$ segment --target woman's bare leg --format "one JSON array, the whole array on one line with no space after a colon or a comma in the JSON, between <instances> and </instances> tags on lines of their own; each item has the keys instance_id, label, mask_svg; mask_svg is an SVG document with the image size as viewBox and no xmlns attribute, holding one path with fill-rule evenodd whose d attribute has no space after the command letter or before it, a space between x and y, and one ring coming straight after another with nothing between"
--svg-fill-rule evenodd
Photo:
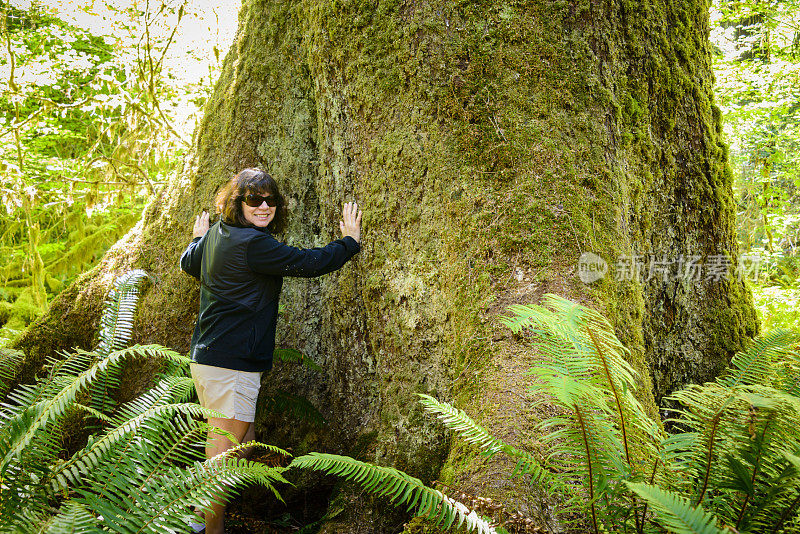
<instances>
[{"instance_id":1,"label":"woman's bare leg","mask_svg":"<svg viewBox=\"0 0 800 534\"><path fill-rule=\"evenodd\" d=\"M235 419L210 417L207 421L210 425L227 431L234 435L239 442L243 442L249 432L252 432L253 423ZM205 513L206 534L224 534L224 517L226 505L220 504L212 504L210 511ZM225 436L209 431L208 436L208 444L206 447L206 458L210 459L230 449L234 444Z\"/></svg>"},{"instance_id":2,"label":"woman's bare leg","mask_svg":"<svg viewBox=\"0 0 800 534\"><path fill-rule=\"evenodd\" d=\"M255 439L254 427L254 423L251 422L249 427L243 439L242 438L242 443L254 441ZM242 449L240 453L240 457L246 459L250 458L250 457L254 451L254 447L249 447L245 449Z\"/></svg>"}]
</instances>

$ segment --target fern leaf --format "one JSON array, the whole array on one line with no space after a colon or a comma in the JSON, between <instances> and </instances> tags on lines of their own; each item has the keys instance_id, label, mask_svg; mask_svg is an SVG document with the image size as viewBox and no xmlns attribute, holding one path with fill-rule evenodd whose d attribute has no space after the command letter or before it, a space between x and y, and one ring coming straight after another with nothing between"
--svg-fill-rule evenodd
<instances>
[{"instance_id":1,"label":"fern leaf","mask_svg":"<svg viewBox=\"0 0 800 534\"><path fill-rule=\"evenodd\" d=\"M392 468L378 466L358 461L352 458L330 454L312 453L293 460L288 468L309 469L319 471L338 476L358 484L371 493L389 498L390 502L396 506L407 505L409 510L415 509L417 514L428 517L436 524L448 528L464 524L469 531L474 531L480 534L495 534L495 530L484 520L478 517L475 511L471 511L464 505L436 490L426 486L418 479Z\"/></svg>"},{"instance_id":2,"label":"fern leaf","mask_svg":"<svg viewBox=\"0 0 800 534\"><path fill-rule=\"evenodd\" d=\"M625 482L628 487L648 503L656 513L658 523L671 532L678 534L724 534L725 531L717 527L715 517L703 510L701 506L692 506L688 500L678 495L655 486L641 483Z\"/></svg>"},{"instance_id":3,"label":"fern leaf","mask_svg":"<svg viewBox=\"0 0 800 534\"><path fill-rule=\"evenodd\" d=\"M778 330L752 340L744 350L735 354L731 361L731 366L725 374L716 381L722 385L730 388L741 385L768 384L773 374L774 365L792 356L796 360L798 356L795 348L800 341L799 333Z\"/></svg>"},{"instance_id":4,"label":"fern leaf","mask_svg":"<svg viewBox=\"0 0 800 534\"><path fill-rule=\"evenodd\" d=\"M274 349L273 357L276 361L285 362L298 362L310 369L317 372L322 372L322 367L311 358L305 355L301 352L295 349Z\"/></svg>"},{"instance_id":5,"label":"fern leaf","mask_svg":"<svg viewBox=\"0 0 800 534\"><path fill-rule=\"evenodd\" d=\"M21 351L4 348L0 350L0 398L4 397L10 388L18 370L21 366L24 359L24 355Z\"/></svg>"},{"instance_id":6,"label":"fern leaf","mask_svg":"<svg viewBox=\"0 0 800 534\"><path fill-rule=\"evenodd\" d=\"M117 277L105 303L104 310L100 320L99 341L97 351L103 358L113 351L123 349L130 339L132 331L135 312L142 286L151 278L144 270L136 269L127 272Z\"/></svg>"},{"instance_id":7,"label":"fern leaf","mask_svg":"<svg viewBox=\"0 0 800 534\"><path fill-rule=\"evenodd\" d=\"M466 442L476 445L490 455L502 452L516 459L518 463L515 469L515 473L526 474L531 474L534 481L539 482L547 480L549 483L558 485L560 481L554 477L529 453L515 448L492 436L488 431L473 420L462 410L458 409L447 403L441 402L426 394L418 394L420 401L426 412L436 415L444 424L448 428L458 433Z\"/></svg>"},{"instance_id":8,"label":"fern leaf","mask_svg":"<svg viewBox=\"0 0 800 534\"><path fill-rule=\"evenodd\" d=\"M107 358L99 361L73 379L52 397L34 405L31 412L32 416L27 427L19 433L20 428L16 426L17 432L5 439L7 446L2 449L3 457L0 461L0 466L5 466L11 458L28 446L36 434L40 430L51 421L61 416L70 405L74 403L77 396L98 374L103 373L109 366L118 366L125 357L140 356L157 357L179 361L188 361L188 359L173 351L157 345L137 346L112 352Z\"/></svg>"},{"instance_id":9,"label":"fern leaf","mask_svg":"<svg viewBox=\"0 0 800 534\"><path fill-rule=\"evenodd\" d=\"M98 520L85 506L73 501L67 501L61 508L58 514L53 517L48 523L45 528L38 531L46 534L80 534L99 533L103 531L101 524Z\"/></svg>"},{"instance_id":10,"label":"fern leaf","mask_svg":"<svg viewBox=\"0 0 800 534\"><path fill-rule=\"evenodd\" d=\"M211 416L215 413L196 404L178 404L172 405L156 406L134 418L115 428L100 439L93 441L67 461L55 467L50 474L49 481L55 491L60 491L81 480L93 471L99 468L103 462L108 462L108 456L117 444L130 435L136 432L151 419L170 417L179 412L195 416ZM152 448L150 448L148 461L155 459ZM163 425L156 427L156 431L163 433L165 429Z\"/></svg>"},{"instance_id":11,"label":"fern leaf","mask_svg":"<svg viewBox=\"0 0 800 534\"><path fill-rule=\"evenodd\" d=\"M102 493L89 488L76 488L78 495L74 500L93 512L103 517L103 526L110 531L120 533L145 533L158 534L185 530L187 521L194 518L190 506L195 505L207 510L224 495L229 495L239 489L254 484L264 485L276 494L275 483L289 483L282 477L282 468L271 468L259 463L251 462L227 453L200 463L196 463L188 469L172 468L151 478L140 488L130 488L128 483L129 473L114 473L106 471L110 481Z\"/></svg>"},{"instance_id":12,"label":"fern leaf","mask_svg":"<svg viewBox=\"0 0 800 534\"><path fill-rule=\"evenodd\" d=\"M132 401L120 407L111 418L111 422L114 426L118 426L156 406L184 403L188 401L194 387L191 378L183 377L163 377L156 385Z\"/></svg>"}]
</instances>

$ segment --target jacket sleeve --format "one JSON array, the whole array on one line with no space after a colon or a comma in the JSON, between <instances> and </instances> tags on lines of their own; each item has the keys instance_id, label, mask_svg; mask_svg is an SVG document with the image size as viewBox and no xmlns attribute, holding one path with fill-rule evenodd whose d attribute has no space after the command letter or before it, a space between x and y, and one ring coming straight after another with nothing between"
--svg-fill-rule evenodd
<instances>
[{"instance_id":1,"label":"jacket sleeve","mask_svg":"<svg viewBox=\"0 0 800 534\"><path fill-rule=\"evenodd\" d=\"M340 268L354 255L361 249L359 243L349 236L342 239L336 240L321 248L302 249L290 246L280 242L268 234L263 234L252 239L248 244L247 257L248 265L254 272L271 275L282 276L313 277L332 272Z\"/></svg>"},{"instance_id":2,"label":"jacket sleeve","mask_svg":"<svg viewBox=\"0 0 800 534\"><path fill-rule=\"evenodd\" d=\"M182 270L199 280L201 267L202 256L205 242L205 238L194 238L180 257L180 266Z\"/></svg>"}]
</instances>

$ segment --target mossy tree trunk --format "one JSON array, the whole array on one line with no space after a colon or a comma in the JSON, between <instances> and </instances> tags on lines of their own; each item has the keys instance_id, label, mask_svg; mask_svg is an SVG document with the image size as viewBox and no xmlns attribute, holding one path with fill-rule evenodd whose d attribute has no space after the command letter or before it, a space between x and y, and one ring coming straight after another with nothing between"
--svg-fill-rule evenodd
<instances>
[{"instance_id":1,"label":"mossy tree trunk","mask_svg":"<svg viewBox=\"0 0 800 534\"><path fill-rule=\"evenodd\" d=\"M137 322L137 341L158 342L186 351L197 308L198 283L178 271L177 259L189 240L194 214L211 207L214 192L240 167L260 165L276 176L290 202L292 220L285 241L298 246L322 245L334 238L342 202L356 198L365 211L362 253L339 272L319 279L285 281L279 345L299 349L324 367L321 374L282 364L264 380L267 391L281 389L307 397L329 422L322 430L286 415L264 413L258 422L260 438L299 450L310 448L354 454L482 494L498 496L544 521L548 512L534 510L529 495L512 493L496 466L447 441L442 431L416 408L414 392L425 392L456 403L505 439L523 445L536 441L530 430L538 415L529 404L522 374L532 355L496 323L509 303L534 303L547 291L599 307L611 319L642 377L641 396L652 410L655 398L685 383L712 378L758 327L749 294L733 274L716 279L677 277L616 281L611 274L591 285L582 284L574 271L580 254L591 250L612 264L623 256L728 257L735 268L734 209L719 112L713 104L706 1L376 2L246 0L241 12L239 33L195 139L195 151L185 168L147 209L139 225L109 252L103 263L66 292L19 344L29 352L29 374L54 347L90 344L100 299L115 273L137 266L159 277L142 302ZM326 529L359 532L351 507ZM147 373L131 373L130 388L141 387Z\"/></svg>"}]
</instances>

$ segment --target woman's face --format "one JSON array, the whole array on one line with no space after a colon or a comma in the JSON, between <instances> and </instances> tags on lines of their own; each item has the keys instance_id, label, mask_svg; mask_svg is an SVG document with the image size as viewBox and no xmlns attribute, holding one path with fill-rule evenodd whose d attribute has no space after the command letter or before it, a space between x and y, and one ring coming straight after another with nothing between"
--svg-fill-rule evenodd
<instances>
[{"instance_id":1,"label":"woman's face","mask_svg":"<svg viewBox=\"0 0 800 534\"><path fill-rule=\"evenodd\" d=\"M259 228L266 228L272 221L276 213L277 207L268 205L265 199L257 207L252 207L242 199L242 207L244 218L252 225ZM249 200L255 198L257 201L260 197L269 198L270 196L269 192L264 194L256 194L248 195Z\"/></svg>"}]
</instances>

